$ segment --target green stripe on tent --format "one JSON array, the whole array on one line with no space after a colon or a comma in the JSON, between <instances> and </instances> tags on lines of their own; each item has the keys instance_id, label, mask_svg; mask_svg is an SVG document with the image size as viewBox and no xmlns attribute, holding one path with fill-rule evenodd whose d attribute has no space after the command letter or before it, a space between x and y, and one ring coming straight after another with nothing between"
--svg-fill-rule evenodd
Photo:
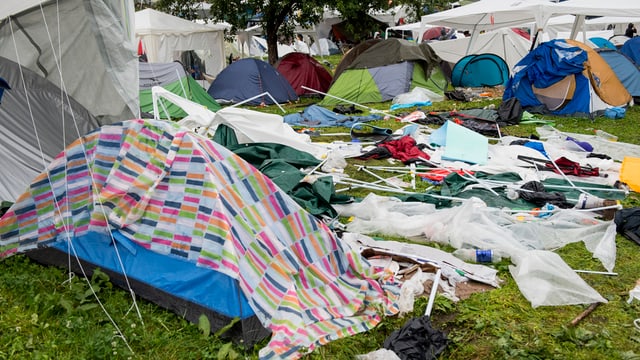
<instances>
[{"instance_id":1,"label":"green stripe on tent","mask_svg":"<svg viewBox=\"0 0 640 360\"><path fill-rule=\"evenodd\" d=\"M344 71L331 87L329 91L330 96L325 96L323 100L318 104L323 105L334 105L346 103L333 97L345 99L357 103L373 103L382 101L381 95L368 69L349 69Z\"/></svg>"},{"instance_id":2,"label":"green stripe on tent","mask_svg":"<svg viewBox=\"0 0 640 360\"><path fill-rule=\"evenodd\" d=\"M186 76L177 81L165 84L162 87L166 90L204 106L211 111L218 111L221 107L193 78ZM142 112L153 113L153 102L151 89L140 91L140 107ZM171 118L179 119L188 115L179 107L170 102L163 99L163 101ZM160 106L160 117L165 118L166 115Z\"/></svg>"}]
</instances>

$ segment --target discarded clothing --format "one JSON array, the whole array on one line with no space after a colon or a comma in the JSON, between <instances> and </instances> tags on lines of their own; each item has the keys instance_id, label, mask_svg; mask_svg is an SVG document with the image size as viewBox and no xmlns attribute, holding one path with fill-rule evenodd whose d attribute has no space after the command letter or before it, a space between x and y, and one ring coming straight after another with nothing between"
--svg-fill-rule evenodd
<instances>
[{"instance_id":1,"label":"discarded clothing","mask_svg":"<svg viewBox=\"0 0 640 360\"><path fill-rule=\"evenodd\" d=\"M424 144L417 145L415 139L410 136L404 136L399 139L382 142L377 145L376 148L363 154L356 158L361 160L376 159L386 159L392 157L401 161L406 164L419 162L423 162L430 159L431 156L421 150L428 147Z\"/></svg>"},{"instance_id":2,"label":"discarded clothing","mask_svg":"<svg viewBox=\"0 0 640 360\"><path fill-rule=\"evenodd\" d=\"M616 231L628 239L633 241L640 245L640 208L630 208L626 209L618 210L615 215L614 220L616 227Z\"/></svg>"},{"instance_id":3,"label":"discarded clothing","mask_svg":"<svg viewBox=\"0 0 640 360\"><path fill-rule=\"evenodd\" d=\"M301 112L293 114L285 115L283 118L284 122L293 126L309 126L318 127L341 126L350 127L354 124L376 120L383 120L382 116L378 114L372 114L365 116L348 116L341 113L334 112L318 105L311 105Z\"/></svg>"}]
</instances>

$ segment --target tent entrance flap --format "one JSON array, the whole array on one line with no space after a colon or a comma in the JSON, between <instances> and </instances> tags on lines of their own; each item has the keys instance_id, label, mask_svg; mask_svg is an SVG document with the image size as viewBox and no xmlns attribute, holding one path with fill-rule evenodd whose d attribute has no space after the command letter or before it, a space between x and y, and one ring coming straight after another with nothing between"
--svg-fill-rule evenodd
<instances>
[{"instance_id":1,"label":"tent entrance flap","mask_svg":"<svg viewBox=\"0 0 640 360\"><path fill-rule=\"evenodd\" d=\"M545 88L538 88L532 85L532 90L538 100L542 103L546 105L549 110L557 110L562 108L566 103L572 99L576 86L575 75L568 75L561 80L550 86Z\"/></svg>"}]
</instances>

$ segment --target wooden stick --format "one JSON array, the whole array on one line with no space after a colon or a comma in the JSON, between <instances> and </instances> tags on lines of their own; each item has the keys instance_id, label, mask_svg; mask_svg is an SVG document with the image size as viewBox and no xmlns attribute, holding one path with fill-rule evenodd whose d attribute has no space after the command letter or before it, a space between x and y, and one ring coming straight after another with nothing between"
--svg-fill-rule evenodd
<instances>
[{"instance_id":1,"label":"wooden stick","mask_svg":"<svg viewBox=\"0 0 640 360\"><path fill-rule=\"evenodd\" d=\"M571 321L571 325L574 326L576 325L583 319L596 309L600 304L599 302L596 302L591 304L591 305L575 318Z\"/></svg>"}]
</instances>

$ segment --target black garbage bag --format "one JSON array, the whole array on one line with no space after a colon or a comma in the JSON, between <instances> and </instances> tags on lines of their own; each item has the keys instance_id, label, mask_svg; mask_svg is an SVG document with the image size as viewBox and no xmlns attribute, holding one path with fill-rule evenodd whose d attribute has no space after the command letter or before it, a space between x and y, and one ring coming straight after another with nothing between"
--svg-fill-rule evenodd
<instances>
[{"instance_id":1,"label":"black garbage bag","mask_svg":"<svg viewBox=\"0 0 640 360\"><path fill-rule=\"evenodd\" d=\"M561 208L569 208L575 205L568 203L564 194L560 192L547 192L541 182L535 181L531 181L522 185L518 193L520 198L533 204L539 207L543 206L548 203Z\"/></svg>"},{"instance_id":2,"label":"black garbage bag","mask_svg":"<svg viewBox=\"0 0 640 360\"><path fill-rule=\"evenodd\" d=\"M619 210L615 213L614 220L616 227L616 231L628 239L633 241L640 245L640 208L629 208Z\"/></svg>"},{"instance_id":3,"label":"black garbage bag","mask_svg":"<svg viewBox=\"0 0 640 360\"><path fill-rule=\"evenodd\" d=\"M393 332L384 342L383 347L394 352L401 360L431 360L436 359L439 354L443 352L447 345L448 341L446 336L443 332L432 327L430 321L430 316L425 316L410 319L402 328Z\"/></svg>"}]
</instances>

